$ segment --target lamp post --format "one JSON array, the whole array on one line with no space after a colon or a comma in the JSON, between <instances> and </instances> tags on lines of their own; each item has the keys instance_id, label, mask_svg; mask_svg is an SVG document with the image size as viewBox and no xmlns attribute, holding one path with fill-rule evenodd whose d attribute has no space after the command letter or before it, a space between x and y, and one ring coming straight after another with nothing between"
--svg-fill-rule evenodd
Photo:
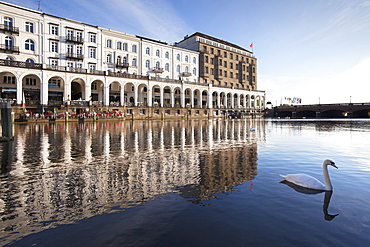
<instances>
[{"instance_id":1,"label":"lamp post","mask_svg":"<svg viewBox=\"0 0 370 247\"><path fill-rule=\"evenodd\" d=\"M352 95L351 97L350 95L350 105L351 103Z\"/></svg>"}]
</instances>

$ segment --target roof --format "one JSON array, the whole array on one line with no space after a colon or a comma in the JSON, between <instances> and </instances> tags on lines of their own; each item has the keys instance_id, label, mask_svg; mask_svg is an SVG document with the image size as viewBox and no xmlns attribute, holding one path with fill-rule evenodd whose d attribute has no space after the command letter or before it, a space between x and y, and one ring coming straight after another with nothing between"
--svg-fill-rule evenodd
<instances>
[{"instance_id":1,"label":"roof","mask_svg":"<svg viewBox=\"0 0 370 247\"><path fill-rule=\"evenodd\" d=\"M180 43L185 40L190 38L196 36L202 37L207 39L210 40L226 45L234 48L246 51L252 53L252 52L244 48L232 43L216 38L199 32L197 32L189 36L185 36L183 40L178 43Z\"/></svg>"}]
</instances>

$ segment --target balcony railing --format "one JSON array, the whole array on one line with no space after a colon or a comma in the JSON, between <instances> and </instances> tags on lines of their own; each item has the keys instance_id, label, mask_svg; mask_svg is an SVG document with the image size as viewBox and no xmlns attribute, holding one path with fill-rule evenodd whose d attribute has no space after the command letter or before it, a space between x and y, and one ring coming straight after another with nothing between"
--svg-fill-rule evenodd
<instances>
[{"instance_id":1,"label":"balcony railing","mask_svg":"<svg viewBox=\"0 0 370 247\"><path fill-rule=\"evenodd\" d=\"M116 64L116 68L128 68L129 67L129 63L127 63L117 62Z\"/></svg>"},{"instance_id":2,"label":"balcony railing","mask_svg":"<svg viewBox=\"0 0 370 247\"><path fill-rule=\"evenodd\" d=\"M13 33L19 34L19 28L17 27L9 26L11 25L0 24L0 30Z\"/></svg>"},{"instance_id":3,"label":"balcony railing","mask_svg":"<svg viewBox=\"0 0 370 247\"><path fill-rule=\"evenodd\" d=\"M135 79L143 79L147 80L148 78L148 76L145 76L133 74L122 73L112 72L108 72L107 74L108 76L119 77Z\"/></svg>"},{"instance_id":4,"label":"balcony railing","mask_svg":"<svg viewBox=\"0 0 370 247\"><path fill-rule=\"evenodd\" d=\"M36 63L31 63L19 61L15 61L11 60L0 59L0 66L5 66L18 67L23 68L38 69L42 69L42 64Z\"/></svg>"},{"instance_id":5,"label":"balcony railing","mask_svg":"<svg viewBox=\"0 0 370 247\"><path fill-rule=\"evenodd\" d=\"M70 36L66 36L65 38L67 42L71 42L78 43L82 44L84 41L82 37Z\"/></svg>"},{"instance_id":6,"label":"balcony railing","mask_svg":"<svg viewBox=\"0 0 370 247\"><path fill-rule=\"evenodd\" d=\"M164 71L164 69L162 68L154 68L153 71L155 73L163 73Z\"/></svg>"},{"instance_id":7,"label":"balcony railing","mask_svg":"<svg viewBox=\"0 0 370 247\"><path fill-rule=\"evenodd\" d=\"M65 55L67 59L72 59L83 60L84 57L83 54L70 53L66 53Z\"/></svg>"},{"instance_id":8,"label":"balcony railing","mask_svg":"<svg viewBox=\"0 0 370 247\"><path fill-rule=\"evenodd\" d=\"M192 74L189 72L183 72L182 75L184 77L190 77Z\"/></svg>"},{"instance_id":9,"label":"balcony railing","mask_svg":"<svg viewBox=\"0 0 370 247\"><path fill-rule=\"evenodd\" d=\"M0 44L0 51L15 53L19 54L19 47L17 46L13 46L2 44Z\"/></svg>"}]
</instances>

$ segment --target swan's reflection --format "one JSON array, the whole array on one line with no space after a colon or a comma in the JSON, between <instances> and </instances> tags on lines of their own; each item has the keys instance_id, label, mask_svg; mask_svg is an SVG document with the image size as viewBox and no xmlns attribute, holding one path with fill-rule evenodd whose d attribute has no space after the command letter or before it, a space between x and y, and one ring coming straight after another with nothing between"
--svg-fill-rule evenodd
<instances>
[{"instance_id":1,"label":"swan's reflection","mask_svg":"<svg viewBox=\"0 0 370 247\"><path fill-rule=\"evenodd\" d=\"M335 217L339 215L339 214L332 215L328 213L328 209L333 191L325 191L324 200L323 208L324 218L325 220L330 221L334 219ZM296 191L300 193L309 194L318 194L324 192L324 191L320 191L309 189L302 187L296 185L285 180L279 182L285 184L292 188Z\"/></svg>"}]
</instances>

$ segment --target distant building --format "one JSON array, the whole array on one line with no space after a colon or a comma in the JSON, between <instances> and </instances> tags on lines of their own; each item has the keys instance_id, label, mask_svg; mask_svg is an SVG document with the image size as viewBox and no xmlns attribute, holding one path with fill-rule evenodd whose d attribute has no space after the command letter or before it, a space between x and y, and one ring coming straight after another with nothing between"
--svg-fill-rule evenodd
<instances>
[{"instance_id":1,"label":"distant building","mask_svg":"<svg viewBox=\"0 0 370 247\"><path fill-rule=\"evenodd\" d=\"M27 105L27 110L34 111L39 106L49 106L57 108L75 101L80 101L92 106L145 106L201 108L239 109L252 111L264 108L265 92L257 90L256 73L256 60L251 52L230 43L197 33L172 46L164 42L111 30L52 15L6 3L0 1L0 55L0 89L2 101L9 101L14 105Z\"/></svg>"}]
</instances>

